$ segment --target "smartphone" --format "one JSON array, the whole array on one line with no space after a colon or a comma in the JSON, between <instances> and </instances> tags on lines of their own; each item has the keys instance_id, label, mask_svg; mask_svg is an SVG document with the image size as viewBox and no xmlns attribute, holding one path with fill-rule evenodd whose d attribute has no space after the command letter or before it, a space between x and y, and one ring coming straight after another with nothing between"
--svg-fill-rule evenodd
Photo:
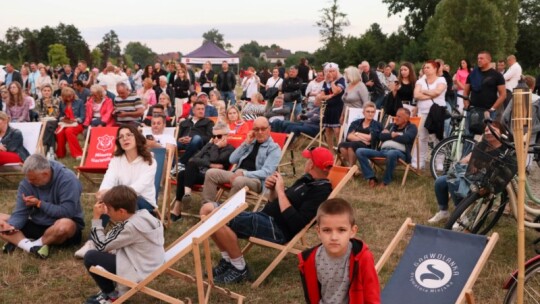
<instances>
[{"instance_id":1,"label":"smartphone","mask_svg":"<svg viewBox=\"0 0 540 304\"><path fill-rule=\"evenodd\" d=\"M154 138L152 134L148 134L147 136L146 134L146 139L150 140L154 140Z\"/></svg>"}]
</instances>

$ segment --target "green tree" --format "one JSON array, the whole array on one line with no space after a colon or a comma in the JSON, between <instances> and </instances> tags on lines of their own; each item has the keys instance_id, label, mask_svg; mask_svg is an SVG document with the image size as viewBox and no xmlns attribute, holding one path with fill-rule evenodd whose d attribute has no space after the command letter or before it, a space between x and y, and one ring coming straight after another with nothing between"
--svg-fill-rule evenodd
<instances>
[{"instance_id":1,"label":"green tree","mask_svg":"<svg viewBox=\"0 0 540 304\"><path fill-rule=\"evenodd\" d=\"M322 14L316 24L320 28L319 31L321 37L321 41L325 43L335 43L342 40L343 35L342 35L344 28L350 24L347 18L347 14L341 12L338 4L338 0L331 0L331 6L320 10Z\"/></svg>"},{"instance_id":2,"label":"green tree","mask_svg":"<svg viewBox=\"0 0 540 304\"><path fill-rule=\"evenodd\" d=\"M60 44L53 44L49 46L48 59L49 57L49 64L54 67L54 66L67 64L69 61L69 57L68 59L66 48L64 45Z\"/></svg>"},{"instance_id":3,"label":"green tree","mask_svg":"<svg viewBox=\"0 0 540 304\"><path fill-rule=\"evenodd\" d=\"M101 42L97 46L101 51L103 55L103 61L106 62L111 59L115 59L121 56L120 52L121 54L120 41L118 36L113 29L104 35Z\"/></svg>"},{"instance_id":4,"label":"green tree","mask_svg":"<svg viewBox=\"0 0 540 304\"><path fill-rule=\"evenodd\" d=\"M521 3L518 21L518 40L516 44L516 55L520 64L521 64L523 68L528 69L538 68L538 61L540 57L540 41L537 36L540 31L540 1L534 0L522 0Z\"/></svg>"},{"instance_id":5,"label":"green tree","mask_svg":"<svg viewBox=\"0 0 540 304\"><path fill-rule=\"evenodd\" d=\"M33 59L33 61L43 62L44 61L48 61L49 46L58 42L58 37L56 29L49 26L45 26L38 31L37 36L37 40L39 51L39 59Z\"/></svg>"},{"instance_id":6,"label":"green tree","mask_svg":"<svg viewBox=\"0 0 540 304\"><path fill-rule=\"evenodd\" d=\"M261 45L256 41L252 40L250 43L244 44L239 48L238 53L250 54L255 57L257 58L259 57L261 52L263 52L270 48L267 46Z\"/></svg>"},{"instance_id":7,"label":"green tree","mask_svg":"<svg viewBox=\"0 0 540 304\"><path fill-rule=\"evenodd\" d=\"M417 38L422 34L427 23L430 17L434 15L436 7L441 0L382 0L382 2L389 5L389 11L388 16L399 14L406 12L404 30L405 34L412 38ZM458 1L461 3L465 1Z\"/></svg>"},{"instance_id":8,"label":"green tree","mask_svg":"<svg viewBox=\"0 0 540 304\"><path fill-rule=\"evenodd\" d=\"M76 65L79 60L83 59L88 62L91 60L90 51L88 45L81 35L80 31L73 25L60 23L55 29L57 34L57 42L66 46L67 54L70 60L69 63L72 65Z\"/></svg>"},{"instance_id":9,"label":"green tree","mask_svg":"<svg viewBox=\"0 0 540 304\"><path fill-rule=\"evenodd\" d=\"M314 55L308 52L304 51L297 51L286 59L284 64L287 67L294 65L298 65L300 61L301 58L305 58L309 61L310 65L315 61L315 59Z\"/></svg>"},{"instance_id":10,"label":"green tree","mask_svg":"<svg viewBox=\"0 0 540 304\"><path fill-rule=\"evenodd\" d=\"M229 43L225 43L224 39L224 35L220 33L217 29L213 28L212 29L204 33L203 32L202 38L203 36L204 41L210 41L212 42L221 48L229 52L231 52L232 45Z\"/></svg>"},{"instance_id":11,"label":"green tree","mask_svg":"<svg viewBox=\"0 0 540 304\"><path fill-rule=\"evenodd\" d=\"M5 38L6 56L8 61L15 65L18 65L24 61L23 55L24 55L22 30L17 27L11 27L6 30Z\"/></svg>"},{"instance_id":12,"label":"green tree","mask_svg":"<svg viewBox=\"0 0 540 304\"><path fill-rule=\"evenodd\" d=\"M256 58L250 54L244 54L240 59L239 65L241 69L242 68L246 69L246 68L251 66L258 70L259 66L259 62L257 58Z\"/></svg>"},{"instance_id":13,"label":"green tree","mask_svg":"<svg viewBox=\"0 0 540 304\"><path fill-rule=\"evenodd\" d=\"M103 55L100 49L96 47L91 52L91 66L102 66L103 60Z\"/></svg>"},{"instance_id":14,"label":"green tree","mask_svg":"<svg viewBox=\"0 0 540 304\"><path fill-rule=\"evenodd\" d=\"M155 52L153 52L151 48L146 45L139 42L128 42L124 49L124 53L127 57L129 55L133 63L139 63L143 66L148 64L152 64L155 60L156 56L157 56Z\"/></svg>"}]
</instances>

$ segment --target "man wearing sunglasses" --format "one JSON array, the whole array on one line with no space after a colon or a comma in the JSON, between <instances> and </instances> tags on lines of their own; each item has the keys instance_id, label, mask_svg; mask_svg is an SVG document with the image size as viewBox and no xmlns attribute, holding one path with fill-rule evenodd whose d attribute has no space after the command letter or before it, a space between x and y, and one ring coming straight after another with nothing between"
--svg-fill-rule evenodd
<instances>
[{"instance_id":1,"label":"man wearing sunglasses","mask_svg":"<svg viewBox=\"0 0 540 304\"><path fill-rule=\"evenodd\" d=\"M246 139L231 155L229 160L231 164L238 164L234 172L226 169L209 169L206 173L203 191L203 202L213 202L216 196L218 186L228 183L231 185L230 196L246 186L251 190L257 192L262 192L265 179L275 171L280 161L281 151L279 147L272 139L270 135L270 128L268 120L264 117L258 117L254 122L252 130L248 132Z\"/></svg>"},{"instance_id":2,"label":"man wearing sunglasses","mask_svg":"<svg viewBox=\"0 0 540 304\"><path fill-rule=\"evenodd\" d=\"M333 189L327 177L334 161L333 154L327 148L318 147L302 151L302 156L307 159L304 170L305 174L292 185L286 189L281 175L277 172L267 178L264 185L268 190L268 202L261 212L243 212L231 220L227 225L216 231L212 237L221 252L222 258L217 266L213 268L214 282L220 284L237 283L250 278L250 271L244 259L237 238L247 239L253 236L273 243L284 244L288 242L306 226L316 215L319 205L327 199ZM215 208L215 204L206 204L201 208L200 215L207 215Z\"/></svg>"}]
</instances>

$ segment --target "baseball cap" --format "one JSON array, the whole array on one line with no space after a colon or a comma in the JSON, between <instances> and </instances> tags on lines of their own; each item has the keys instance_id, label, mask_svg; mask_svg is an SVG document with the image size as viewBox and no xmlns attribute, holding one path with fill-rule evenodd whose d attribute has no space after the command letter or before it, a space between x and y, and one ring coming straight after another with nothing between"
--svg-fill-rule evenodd
<instances>
[{"instance_id":1,"label":"baseball cap","mask_svg":"<svg viewBox=\"0 0 540 304\"><path fill-rule=\"evenodd\" d=\"M208 97L207 93L203 92L199 92L197 95L197 97L199 97L203 95L207 96Z\"/></svg>"},{"instance_id":2,"label":"baseball cap","mask_svg":"<svg viewBox=\"0 0 540 304\"><path fill-rule=\"evenodd\" d=\"M301 153L304 158L311 159L315 166L322 170L327 171L333 166L334 160L333 154L327 149L322 147L314 147L305 150Z\"/></svg>"}]
</instances>

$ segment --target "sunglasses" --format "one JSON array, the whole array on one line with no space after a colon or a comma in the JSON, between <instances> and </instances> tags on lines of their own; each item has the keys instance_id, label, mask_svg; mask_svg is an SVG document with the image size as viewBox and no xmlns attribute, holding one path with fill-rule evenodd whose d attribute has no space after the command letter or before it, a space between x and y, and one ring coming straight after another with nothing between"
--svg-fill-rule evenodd
<instances>
[{"instance_id":1,"label":"sunglasses","mask_svg":"<svg viewBox=\"0 0 540 304\"><path fill-rule=\"evenodd\" d=\"M212 136L213 140L214 138L221 139L223 139L221 138L225 135L221 134L216 134L218 135L214 135Z\"/></svg>"},{"instance_id":2,"label":"sunglasses","mask_svg":"<svg viewBox=\"0 0 540 304\"><path fill-rule=\"evenodd\" d=\"M258 128L253 128L252 130L255 132L263 132L267 130L269 128L267 127L262 127Z\"/></svg>"}]
</instances>

